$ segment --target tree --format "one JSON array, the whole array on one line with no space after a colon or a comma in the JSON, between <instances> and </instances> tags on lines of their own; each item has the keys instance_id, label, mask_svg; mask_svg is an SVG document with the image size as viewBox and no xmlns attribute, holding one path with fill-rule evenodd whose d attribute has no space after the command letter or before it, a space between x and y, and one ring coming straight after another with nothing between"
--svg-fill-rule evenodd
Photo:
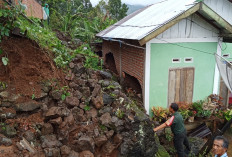
<instances>
[{"instance_id":1,"label":"tree","mask_svg":"<svg viewBox=\"0 0 232 157\"><path fill-rule=\"evenodd\" d=\"M119 20L126 16L128 14L126 14L128 10L128 8L126 4L124 2L122 5L121 0L109 0L108 5L108 9L110 14L112 18Z\"/></svg>"}]
</instances>

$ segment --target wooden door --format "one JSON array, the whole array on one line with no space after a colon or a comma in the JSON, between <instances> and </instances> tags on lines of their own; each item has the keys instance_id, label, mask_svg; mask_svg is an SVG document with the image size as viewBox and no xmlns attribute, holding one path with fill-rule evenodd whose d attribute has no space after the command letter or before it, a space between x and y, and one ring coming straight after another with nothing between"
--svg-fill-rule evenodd
<instances>
[{"instance_id":1,"label":"wooden door","mask_svg":"<svg viewBox=\"0 0 232 157\"><path fill-rule=\"evenodd\" d=\"M182 68L170 69L169 72L169 77L168 96L168 107L171 103L175 102L179 102L192 103L193 94L194 80L194 68L190 67L186 68Z\"/></svg>"}]
</instances>

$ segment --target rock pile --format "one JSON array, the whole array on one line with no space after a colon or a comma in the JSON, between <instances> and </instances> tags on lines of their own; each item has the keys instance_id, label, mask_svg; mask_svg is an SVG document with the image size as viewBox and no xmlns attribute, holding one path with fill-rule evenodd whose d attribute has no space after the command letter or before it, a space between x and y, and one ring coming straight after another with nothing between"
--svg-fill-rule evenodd
<instances>
[{"instance_id":1,"label":"rock pile","mask_svg":"<svg viewBox=\"0 0 232 157\"><path fill-rule=\"evenodd\" d=\"M122 92L120 84L115 80L110 72L104 71L96 71L84 68L83 64L85 59L82 55L78 55L69 65L71 70L67 74L65 79L69 82L68 87L59 87L59 83L54 80L46 80L41 82L41 93L38 95L33 95L30 100L24 99L22 95L18 94L12 94L9 89L0 88L0 115L1 119L0 128L0 156L21 156L25 157L30 156L37 157L94 157L114 156L137 157L153 157L157 152L157 146L155 141L151 123L148 116L144 113L143 109L138 107L135 101L131 100L126 94Z\"/></svg>"}]
</instances>

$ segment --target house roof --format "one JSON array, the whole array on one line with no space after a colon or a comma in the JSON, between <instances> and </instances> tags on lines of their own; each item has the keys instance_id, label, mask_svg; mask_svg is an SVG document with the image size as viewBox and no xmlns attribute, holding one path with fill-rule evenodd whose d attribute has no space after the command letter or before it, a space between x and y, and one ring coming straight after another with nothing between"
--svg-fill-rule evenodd
<instances>
[{"instance_id":1,"label":"house roof","mask_svg":"<svg viewBox=\"0 0 232 157\"><path fill-rule=\"evenodd\" d=\"M222 29L224 33L232 33L232 26L215 12L210 8L202 2L198 2L195 0L164 0L164 1L148 6L133 13L124 18L118 22L99 33L96 36L103 38L125 39L138 40L141 46L147 42L163 32L183 19L189 16L194 13L198 13L206 20L217 28Z\"/></svg>"}]
</instances>

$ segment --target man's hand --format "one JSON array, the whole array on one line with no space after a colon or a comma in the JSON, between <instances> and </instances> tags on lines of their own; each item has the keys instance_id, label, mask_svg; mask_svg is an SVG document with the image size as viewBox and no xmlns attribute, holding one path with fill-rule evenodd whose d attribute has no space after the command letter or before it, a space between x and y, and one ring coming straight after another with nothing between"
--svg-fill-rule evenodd
<instances>
[{"instance_id":1,"label":"man's hand","mask_svg":"<svg viewBox=\"0 0 232 157\"><path fill-rule=\"evenodd\" d=\"M153 129L154 133L155 132L159 130L156 128Z\"/></svg>"}]
</instances>

